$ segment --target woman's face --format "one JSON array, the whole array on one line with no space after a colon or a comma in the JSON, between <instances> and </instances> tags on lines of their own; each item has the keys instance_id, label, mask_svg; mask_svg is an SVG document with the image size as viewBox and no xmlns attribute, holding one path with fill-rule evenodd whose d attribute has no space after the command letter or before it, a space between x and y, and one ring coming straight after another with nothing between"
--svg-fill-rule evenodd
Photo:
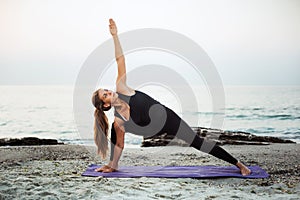
<instances>
[{"instance_id":1,"label":"woman's face","mask_svg":"<svg viewBox=\"0 0 300 200\"><path fill-rule=\"evenodd\" d=\"M99 97L104 103L104 107L113 106L114 103L118 97L118 94L110 90L104 89L99 89L98 92Z\"/></svg>"}]
</instances>

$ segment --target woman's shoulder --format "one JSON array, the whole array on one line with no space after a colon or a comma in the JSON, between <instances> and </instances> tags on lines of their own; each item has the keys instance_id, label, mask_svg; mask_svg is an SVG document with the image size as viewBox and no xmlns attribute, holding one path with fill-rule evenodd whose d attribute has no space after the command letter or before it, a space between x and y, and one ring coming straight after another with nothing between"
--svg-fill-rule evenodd
<instances>
[{"instance_id":1,"label":"woman's shoulder","mask_svg":"<svg viewBox=\"0 0 300 200\"><path fill-rule=\"evenodd\" d=\"M119 94L122 94L126 96L131 96L135 95L137 91L131 88L127 88L129 89L118 89L115 91Z\"/></svg>"},{"instance_id":2,"label":"woman's shoulder","mask_svg":"<svg viewBox=\"0 0 300 200\"><path fill-rule=\"evenodd\" d=\"M131 96L135 94L135 90L131 88L124 84L120 83L118 85L117 83L116 92L127 96Z\"/></svg>"}]
</instances>

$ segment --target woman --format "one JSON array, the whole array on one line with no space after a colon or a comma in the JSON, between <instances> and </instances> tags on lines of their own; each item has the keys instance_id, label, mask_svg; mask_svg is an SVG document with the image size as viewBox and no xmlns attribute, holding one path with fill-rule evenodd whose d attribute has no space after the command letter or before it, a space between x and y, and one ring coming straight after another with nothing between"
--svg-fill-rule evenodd
<instances>
[{"instance_id":1,"label":"woman","mask_svg":"<svg viewBox=\"0 0 300 200\"><path fill-rule=\"evenodd\" d=\"M115 48L115 55L118 68L118 74L116 82L116 92L104 89L100 89L94 92L92 99L93 104L96 109L94 114L95 118L94 133L95 142L98 148L98 154L105 158L107 152L108 146L107 136L108 132L108 120L104 112L109 110L113 106L115 109L115 116L111 131L112 131L111 141L112 139L111 158L109 164L95 170L107 173L117 171L118 167L118 163L124 147L124 140L125 132L130 132L134 134L146 136L165 133L175 136L185 141L195 148L202 151L204 146L212 146L205 152L230 163L237 166L243 175L249 175L251 172L246 166L237 160L219 146L214 145L211 141L205 140L197 136L191 128L174 112L161 104L149 96L141 92L128 87L126 83L126 71L125 60L117 34L117 28L115 22L110 18L109 23L110 32L113 37Z\"/></svg>"}]
</instances>

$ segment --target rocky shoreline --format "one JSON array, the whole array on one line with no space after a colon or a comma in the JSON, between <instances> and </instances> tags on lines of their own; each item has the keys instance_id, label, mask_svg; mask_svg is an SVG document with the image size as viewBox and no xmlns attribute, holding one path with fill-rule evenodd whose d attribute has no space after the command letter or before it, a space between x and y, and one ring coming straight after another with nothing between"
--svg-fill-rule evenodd
<instances>
[{"instance_id":1,"label":"rocky shoreline","mask_svg":"<svg viewBox=\"0 0 300 200\"><path fill-rule=\"evenodd\" d=\"M290 140L285 140L277 137L265 136L258 136L247 132L239 131L225 131L220 129L216 129L201 127L192 127L195 133L202 138L203 138L215 141L217 144L222 145L228 144L237 145L268 145L272 143L296 143ZM144 138L141 147L168 146L166 145L185 146L190 146L182 140L175 138L172 136L167 136L166 134L162 134L162 135Z\"/></svg>"},{"instance_id":2,"label":"rocky shoreline","mask_svg":"<svg viewBox=\"0 0 300 200\"><path fill-rule=\"evenodd\" d=\"M225 131L220 129L216 129L201 127L192 127L195 133L202 138L203 138L215 141L217 144L222 145L228 144L233 145L268 145L274 143L283 143L290 144L295 142L288 140L282 139L277 137L265 136L258 136L247 132L239 131ZM43 145L62 145L65 143L59 141L55 139L42 139L35 137L25 137L23 138L0 138L0 146L20 146ZM182 140L178 139L173 136L167 136L166 134L162 134L162 135L145 138L143 140L141 146L142 147L169 146L190 146Z\"/></svg>"},{"instance_id":3,"label":"rocky shoreline","mask_svg":"<svg viewBox=\"0 0 300 200\"><path fill-rule=\"evenodd\" d=\"M23 146L40 145L61 145L65 143L59 142L55 139L42 139L35 137L25 137L23 138L1 138L0 141L0 146Z\"/></svg>"}]
</instances>

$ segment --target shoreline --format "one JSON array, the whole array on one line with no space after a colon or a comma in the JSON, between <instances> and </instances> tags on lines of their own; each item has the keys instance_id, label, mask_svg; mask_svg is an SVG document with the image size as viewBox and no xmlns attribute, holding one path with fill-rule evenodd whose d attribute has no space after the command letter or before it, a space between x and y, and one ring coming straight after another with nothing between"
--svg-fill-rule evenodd
<instances>
[{"instance_id":1,"label":"shoreline","mask_svg":"<svg viewBox=\"0 0 300 200\"><path fill-rule=\"evenodd\" d=\"M101 195L101 197L133 199L139 197L146 197L152 199L161 198L176 199L195 198L199 189L207 199L215 199L227 197L236 198L277 198L293 198L300 195L300 144L273 144L265 146L247 145L223 145L222 147L238 159L248 165L258 165L267 171L271 176L266 179L247 179L229 178L207 179L196 179L184 178L178 179L156 178L135 178L131 179L113 178L102 178L82 177L81 174L89 164L106 164L107 161L103 161L96 155L94 146L72 145L28 146L0 147L0 161L1 165L0 186L0 199L23 197L37 198L44 197L55 197L62 198L72 194L74 198L95 198ZM119 164L125 166L141 165L145 166L164 165L182 165L231 165L223 161L189 147L166 146L168 147L125 148ZM190 190L197 187L197 191ZM112 193L107 191L115 191Z\"/></svg>"}]
</instances>

